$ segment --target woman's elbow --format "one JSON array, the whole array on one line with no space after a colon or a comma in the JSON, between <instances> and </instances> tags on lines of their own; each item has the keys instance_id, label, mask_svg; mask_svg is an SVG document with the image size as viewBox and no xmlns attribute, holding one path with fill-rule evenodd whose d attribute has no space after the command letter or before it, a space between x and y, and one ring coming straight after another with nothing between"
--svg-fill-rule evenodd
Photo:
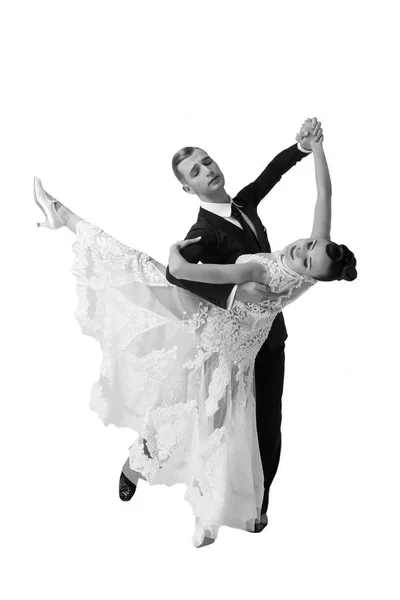
<instances>
[{"instance_id":1,"label":"woman's elbow","mask_svg":"<svg viewBox=\"0 0 400 600\"><path fill-rule=\"evenodd\" d=\"M264 285L266 284L266 269L264 265L260 263L256 262L258 263L254 263L252 268L251 275L250 274L251 278L252 279L246 278L246 282L249 281L255 282Z\"/></svg>"},{"instance_id":2,"label":"woman's elbow","mask_svg":"<svg viewBox=\"0 0 400 600\"><path fill-rule=\"evenodd\" d=\"M179 267L175 267L168 265L168 268L170 275L176 279L181 279L182 277L181 269Z\"/></svg>"}]
</instances>

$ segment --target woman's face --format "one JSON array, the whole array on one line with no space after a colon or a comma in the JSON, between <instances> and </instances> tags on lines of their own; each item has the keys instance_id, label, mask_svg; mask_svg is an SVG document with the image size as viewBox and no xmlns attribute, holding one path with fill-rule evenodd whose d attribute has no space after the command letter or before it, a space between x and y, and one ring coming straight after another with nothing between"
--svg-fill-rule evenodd
<instances>
[{"instance_id":1,"label":"woman's face","mask_svg":"<svg viewBox=\"0 0 400 600\"><path fill-rule=\"evenodd\" d=\"M283 252L287 264L291 269L300 274L314 278L318 278L326 274L332 262L326 253L326 246L331 241L320 238L299 239L285 247Z\"/></svg>"}]
</instances>

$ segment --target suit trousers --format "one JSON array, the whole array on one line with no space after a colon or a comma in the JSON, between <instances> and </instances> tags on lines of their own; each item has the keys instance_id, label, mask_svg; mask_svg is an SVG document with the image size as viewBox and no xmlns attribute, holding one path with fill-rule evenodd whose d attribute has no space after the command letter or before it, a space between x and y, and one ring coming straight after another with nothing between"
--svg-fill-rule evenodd
<instances>
[{"instance_id":1,"label":"suit trousers","mask_svg":"<svg viewBox=\"0 0 400 600\"><path fill-rule=\"evenodd\" d=\"M256 415L258 439L264 478L264 496L261 513L266 513L268 508L270 487L277 471L280 458L281 448L282 399L285 363L284 341L283 344L273 349L262 348L262 353L256 357L255 368Z\"/></svg>"}]
</instances>

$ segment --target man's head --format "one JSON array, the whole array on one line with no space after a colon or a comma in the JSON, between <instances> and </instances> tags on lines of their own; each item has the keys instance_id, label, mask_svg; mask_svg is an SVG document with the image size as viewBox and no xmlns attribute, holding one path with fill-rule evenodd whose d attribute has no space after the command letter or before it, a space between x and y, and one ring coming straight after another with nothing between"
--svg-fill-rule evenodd
<instances>
[{"instance_id":1,"label":"man's head","mask_svg":"<svg viewBox=\"0 0 400 600\"><path fill-rule=\"evenodd\" d=\"M172 166L174 173L183 186L184 191L191 194L196 194L200 197L211 197L224 188L225 182L224 175L215 161L203 150L197 147L185 147L178 151L174 156L172 160Z\"/></svg>"}]
</instances>

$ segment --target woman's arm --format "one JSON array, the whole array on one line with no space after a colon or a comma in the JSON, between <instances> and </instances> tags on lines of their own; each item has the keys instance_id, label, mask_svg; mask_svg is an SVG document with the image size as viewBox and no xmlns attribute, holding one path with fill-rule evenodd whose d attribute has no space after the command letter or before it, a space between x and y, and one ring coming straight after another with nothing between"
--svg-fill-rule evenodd
<instances>
[{"instance_id":1,"label":"woman's arm","mask_svg":"<svg viewBox=\"0 0 400 600\"><path fill-rule=\"evenodd\" d=\"M330 240L331 220L331 198L332 192L330 175L322 143L323 138L318 142L311 143L314 157L316 182L317 186L317 199L314 214L314 220L311 238L321 238Z\"/></svg>"},{"instance_id":2,"label":"woman's arm","mask_svg":"<svg viewBox=\"0 0 400 600\"><path fill-rule=\"evenodd\" d=\"M170 273L176 278L191 281L214 284L239 284L249 282L256 282L266 286L269 279L269 273L266 267L262 264L255 261L239 264L230 264L226 265L216 264L194 264L189 262L184 259L180 251L189 244L198 243L201 238L181 241L171 245L168 265Z\"/></svg>"},{"instance_id":3,"label":"woman's arm","mask_svg":"<svg viewBox=\"0 0 400 600\"><path fill-rule=\"evenodd\" d=\"M254 261L241 264L230 264L226 265L216 264L193 264L186 261L172 271L170 266L170 272L179 279L206 283L225 284L227 283L238 284L249 282L257 282L262 284L266 284L267 274L267 269L260 263Z\"/></svg>"}]
</instances>

